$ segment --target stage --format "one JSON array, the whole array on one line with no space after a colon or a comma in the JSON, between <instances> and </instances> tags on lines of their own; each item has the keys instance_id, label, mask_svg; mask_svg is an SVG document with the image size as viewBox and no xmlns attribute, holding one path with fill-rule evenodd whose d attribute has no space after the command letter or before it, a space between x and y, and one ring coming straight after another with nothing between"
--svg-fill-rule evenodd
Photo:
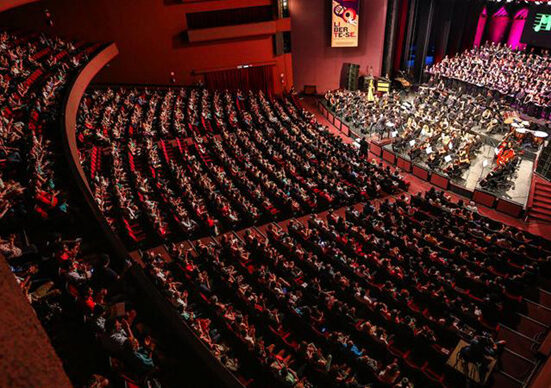
<instances>
[{"instance_id":1,"label":"stage","mask_svg":"<svg viewBox=\"0 0 551 388\"><path fill-rule=\"evenodd\" d=\"M498 207L506 208L505 213L518 217L522 214L529 200L531 189L532 177L536 160L542 148L536 149L530 145L524 144L521 152L517 154L518 158L518 163L516 167L504 181L494 185L481 185L482 181L497 167L497 149L506 137L508 132L504 131L487 131L479 126L470 127L467 132L480 138L480 146L472 153L469 166L454 174L449 175L441 168L431 168L423 160L427 158L424 154L412 161L409 155L409 146L399 149L393 148L393 143L398 140L399 132L390 127L381 132L370 128L358 128L351 123L341 119L330 110L323 99L319 103L319 108L326 118L344 134L353 138L358 142L362 137L370 143L377 144L376 148L380 148L380 156L387 161L409 172L420 172L419 177L445 189L449 188L470 199L482 199L479 203L489 207ZM537 125L541 123L524 115L516 116L516 120ZM402 99L408 101L413 99L411 94ZM421 143L425 139L421 137L415 141ZM502 206L498 206L500 201Z\"/></svg>"},{"instance_id":2,"label":"stage","mask_svg":"<svg viewBox=\"0 0 551 388\"><path fill-rule=\"evenodd\" d=\"M471 192L478 190L485 190L480 185L480 181L491 172L495 165L495 147L487 144L483 144L477 153L475 158L471 160L471 164L469 168L463 171L461 175L456 178L448 177L450 181L457 185L462 187ZM534 164L533 160L521 159L519 166L513 175L510 179L510 184L500 189L490 191L495 196L515 203L524 207L528 200L530 192ZM397 153L393 148L391 143L382 147L383 149L391 152L403 159L411 162L410 158L406 155ZM423 163L416 163L421 167L430 171L430 167ZM372 140L379 141L377 137ZM434 171L440 174L445 175L438 171Z\"/></svg>"}]
</instances>

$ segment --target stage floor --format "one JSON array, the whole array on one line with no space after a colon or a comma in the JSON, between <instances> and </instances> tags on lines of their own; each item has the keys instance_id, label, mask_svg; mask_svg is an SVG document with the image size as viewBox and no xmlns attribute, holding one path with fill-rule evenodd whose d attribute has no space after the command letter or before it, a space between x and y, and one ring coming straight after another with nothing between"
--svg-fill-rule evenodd
<instances>
[{"instance_id":1,"label":"stage floor","mask_svg":"<svg viewBox=\"0 0 551 388\"><path fill-rule=\"evenodd\" d=\"M510 179L507 185L497 189L489 190L482 188L478 183L496 167L495 158L495 147L484 143L476 153L476 157L471 162L471 166L463 172L459 178L449 179L454 183L471 191L477 189L490 192L498 197L517 203L524 206L527 202L529 197L531 186L531 181L534 162L527 159L522 159L517 169ZM418 164L428 170L432 170L428 166L423 163ZM394 152L391 144L383 147ZM488 162L484 167L484 161Z\"/></svg>"},{"instance_id":2,"label":"stage floor","mask_svg":"<svg viewBox=\"0 0 551 388\"><path fill-rule=\"evenodd\" d=\"M495 147L497 147L505 135L504 133L498 133L488 134L479 127L476 126L471 129L472 132L480 135L484 139L483 144L477 152L475 158L471 161L471 165L469 169L465 170L459 178L450 179L452 182L472 192L476 189L487 191L503 199L525 206L529 198L534 162L539 151L526 148L524 157L521 160L514 174L509 179L506 185L495 189L487 190L479 186L479 182L491 172L495 167ZM390 136L390 131L381 135L375 132L369 133L362 133L362 129L351 127L350 123L346 123L354 133L349 134L357 140L364 138L369 141L375 140L376 141L388 140ZM427 165L420 163L426 169L431 170ZM411 99L413 95L409 95L405 100ZM483 166L486 159L487 165Z\"/></svg>"},{"instance_id":3,"label":"stage floor","mask_svg":"<svg viewBox=\"0 0 551 388\"><path fill-rule=\"evenodd\" d=\"M533 167L534 162L526 159L522 159L519 166L510 180L511 182L508 186L492 191L497 196L520 204L525 205L529 197ZM480 149L475 159L472 160L470 168L464 171L460 179L454 179L452 181L470 190L479 189L484 190L477 184L495 168L494 158L495 152L495 148L485 144ZM484 160L487 160L487 166L484 167Z\"/></svg>"}]
</instances>

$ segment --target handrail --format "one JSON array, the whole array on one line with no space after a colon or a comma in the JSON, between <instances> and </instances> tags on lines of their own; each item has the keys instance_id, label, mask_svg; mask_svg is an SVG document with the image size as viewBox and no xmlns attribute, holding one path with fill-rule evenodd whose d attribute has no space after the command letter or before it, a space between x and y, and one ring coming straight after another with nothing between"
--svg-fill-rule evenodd
<instances>
[{"instance_id":1,"label":"handrail","mask_svg":"<svg viewBox=\"0 0 551 388\"><path fill-rule=\"evenodd\" d=\"M14 8L27 4L34 3L39 1L41 0L0 0L0 12L1 12Z\"/></svg>"},{"instance_id":2,"label":"handrail","mask_svg":"<svg viewBox=\"0 0 551 388\"><path fill-rule=\"evenodd\" d=\"M80 163L76 138L76 129L78 108L86 89L96 74L119 53L116 44L112 43L104 48L92 58L88 64L84 67L73 81L65 98L63 108L64 116L61 121L62 141L65 155L78 192L82 195L83 202L87 205L91 219L95 220L119 260L133 263L128 273L147 298L147 302L153 305L163 318L166 325L174 331L178 339L196 352L200 358L224 386L235 388L243 388L243 383L215 358L206 346L181 317L170 303L163 296L137 263L131 257L125 246L117 234L111 229L97 205L89 185L88 180Z\"/></svg>"}]
</instances>

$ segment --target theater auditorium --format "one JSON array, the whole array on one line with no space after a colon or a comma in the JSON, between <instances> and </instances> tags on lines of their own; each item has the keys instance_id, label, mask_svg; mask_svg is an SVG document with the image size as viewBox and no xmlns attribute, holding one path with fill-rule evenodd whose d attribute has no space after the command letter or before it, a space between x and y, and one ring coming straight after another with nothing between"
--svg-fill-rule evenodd
<instances>
[{"instance_id":1,"label":"theater auditorium","mask_svg":"<svg viewBox=\"0 0 551 388\"><path fill-rule=\"evenodd\" d=\"M551 376L551 1L521 0L0 0L0 388L277 388L550 388Z\"/></svg>"}]
</instances>

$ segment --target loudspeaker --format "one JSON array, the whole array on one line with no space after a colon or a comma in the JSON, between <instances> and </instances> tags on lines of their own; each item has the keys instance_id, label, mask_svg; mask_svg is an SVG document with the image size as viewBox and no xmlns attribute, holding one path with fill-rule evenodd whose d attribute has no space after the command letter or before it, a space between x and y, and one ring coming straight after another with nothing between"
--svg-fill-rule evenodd
<instances>
[{"instance_id":1,"label":"loudspeaker","mask_svg":"<svg viewBox=\"0 0 551 388\"><path fill-rule=\"evenodd\" d=\"M340 88L344 89L353 90L353 91L358 89L358 83L359 71L360 67L358 64L344 63L341 70Z\"/></svg>"}]
</instances>

